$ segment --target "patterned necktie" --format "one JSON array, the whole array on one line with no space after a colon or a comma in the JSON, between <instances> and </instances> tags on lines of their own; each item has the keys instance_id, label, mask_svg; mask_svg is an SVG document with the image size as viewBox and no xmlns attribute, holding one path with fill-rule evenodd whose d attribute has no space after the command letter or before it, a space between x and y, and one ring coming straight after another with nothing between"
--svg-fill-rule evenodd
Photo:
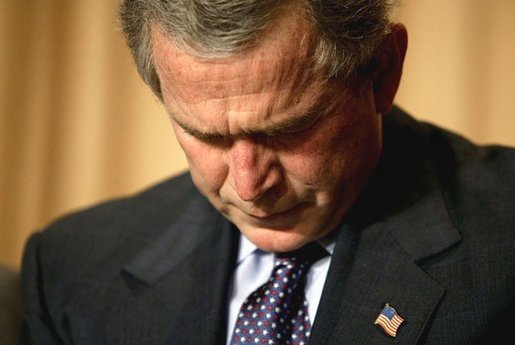
<instances>
[{"instance_id":1,"label":"patterned necktie","mask_svg":"<svg viewBox=\"0 0 515 345\"><path fill-rule=\"evenodd\" d=\"M329 254L319 244L312 242L297 250L292 252L276 254L272 274L268 281L251 294L244 302L240 310L231 341L231 345L254 344L272 344L279 345L287 344L296 345L307 344L311 329L311 325L307 309L307 302L304 295L305 278L311 264Z\"/></svg>"}]
</instances>

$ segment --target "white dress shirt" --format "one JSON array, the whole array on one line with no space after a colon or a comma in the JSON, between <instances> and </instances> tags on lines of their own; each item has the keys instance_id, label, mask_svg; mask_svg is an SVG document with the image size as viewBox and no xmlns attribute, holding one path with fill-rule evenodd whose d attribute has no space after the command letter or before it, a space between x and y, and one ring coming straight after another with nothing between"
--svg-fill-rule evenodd
<instances>
[{"instance_id":1,"label":"white dress shirt","mask_svg":"<svg viewBox=\"0 0 515 345\"><path fill-rule=\"evenodd\" d=\"M228 323L227 344L229 344L241 305L248 296L268 280L273 269L274 259L274 253L262 251L241 234L238 257L232 282L231 291L229 297ZM313 324L321 297L322 291L326 278L335 244L333 240L325 239L318 242L331 254L315 262L309 269L306 279L305 294L308 304L308 312L311 323ZM332 235L330 239L335 239Z\"/></svg>"}]
</instances>

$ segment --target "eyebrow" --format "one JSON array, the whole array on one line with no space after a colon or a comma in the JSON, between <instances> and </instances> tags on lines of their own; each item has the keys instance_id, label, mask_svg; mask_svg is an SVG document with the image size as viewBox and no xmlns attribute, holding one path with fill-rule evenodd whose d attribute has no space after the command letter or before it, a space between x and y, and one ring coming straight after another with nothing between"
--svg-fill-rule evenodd
<instances>
[{"instance_id":1,"label":"eyebrow","mask_svg":"<svg viewBox=\"0 0 515 345\"><path fill-rule=\"evenodd\" d=\"M324 98L317 102L307 111L298 116L288 118L280 122L272 123L269 128L265 128L246 130L242 130L242 135L260 135L275 136L283 134L292 133L309 127L313 124L320 118L328 112L329 106ZM199 139L205 139L223 137L228 134L218 132L205 132L195 128L180 120L178 118L175 114L170 113L173 121L187 133Z\"/></svg>"},{"instance_id":2,"label":"eyebrow","mask_svg":"<svg viewBox=\"0 0 515 345\"><path fill-rule=\"evenodd\" d=\"M313 124L325 113L325 109L322 109L321 105L316 105L316 106L298 116L290 117L285 120L281 122L272 124L269 128L265 128L258 131L259 133L263 133L269 136L274 136L282 134L291 133L298 131L311 126Z\"/></svg>"}]
</instances>

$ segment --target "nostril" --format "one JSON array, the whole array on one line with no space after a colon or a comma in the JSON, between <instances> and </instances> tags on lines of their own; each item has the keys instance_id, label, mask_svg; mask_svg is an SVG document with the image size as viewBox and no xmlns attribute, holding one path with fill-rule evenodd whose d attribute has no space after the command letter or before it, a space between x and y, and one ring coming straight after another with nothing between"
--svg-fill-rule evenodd
<instances>
[{"instance_id":1,"label":"nostril","mask_svg":"<svg viewBox=\"0 0 515 345\"><path fill-rule=\"evenodd\" d=\"M280 183L282 176L279 169L274 166L260 169L246 170L245 171L241 170L235 171L231 174L232 186L238 195L243 201L252 202L259 200L262 196L275 187Z\"/></svg>"}]
</instances>

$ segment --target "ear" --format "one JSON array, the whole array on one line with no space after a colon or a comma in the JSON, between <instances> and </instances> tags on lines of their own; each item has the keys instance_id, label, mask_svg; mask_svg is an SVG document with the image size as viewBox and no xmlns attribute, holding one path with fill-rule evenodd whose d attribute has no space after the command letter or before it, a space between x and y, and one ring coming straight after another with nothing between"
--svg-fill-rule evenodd
<instances>
[{"instance_id":1,"label":"ear","mask_svg":"<svg viewBox=\"0 0 515 345\"><path fill-rule=\"evenodd\" d=\"M378 48L372 62L372 80L374 91L375 106L378 113L385 114L390 111L393 101L398 89L402 73L404 60L407 48L407 32L405 26L399 23L393 25L390 33L386 36L381 44Z\"/></svg>"}]
</instances>

